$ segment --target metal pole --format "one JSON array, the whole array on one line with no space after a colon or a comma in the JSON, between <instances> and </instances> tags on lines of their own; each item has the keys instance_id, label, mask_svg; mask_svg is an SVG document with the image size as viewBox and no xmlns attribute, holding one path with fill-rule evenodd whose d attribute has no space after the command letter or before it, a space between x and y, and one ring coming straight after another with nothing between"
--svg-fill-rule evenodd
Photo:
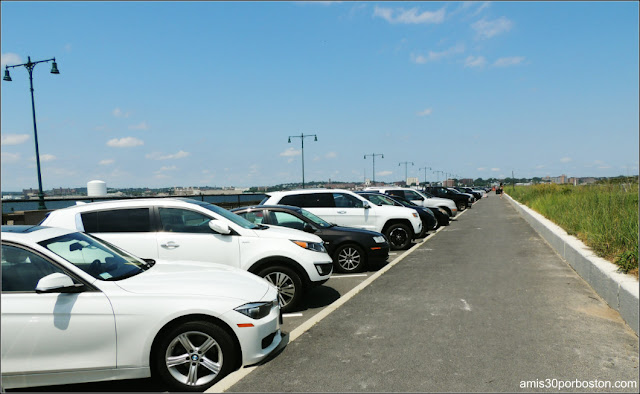
<instances>
[{"instance_id":1,"label":"metal pole","mask_svg":"<svg viewBox=\"0 0 640 394\"><path fill-rule=\"evenodd\" d=\"M301 137L302 149L302 187L304 190L305 186L304 169L304 139L305 138Z\"/></svg>"},{"instance_id":2,"label":"metal pole","mask_svg":"<svg viewBox=\"0 0 640 394\"><path fill-rule=\"evenodd\" d=\"M375 157L377 156L381 156L381 158L385 158L383 154L378 154L372 153L374 154L366 154L364 155L364 159L368 158L366 157L368 156L372 156L373 160L373 168L372 181L375 185Z\"/></svg>"},{"instance_id":3,"label":"metal pole","mask_svg":"<svg viewBox=\"0 0 640 394\"><path fill-rule=\"evenodd\" d=\"M39 209L42 210L46 209L44 201L44 195L42 186L41 173L39 154L39 150L37 134L36 116L35 111L34 93L32 71L35 65L36 64L31 63L30 57L28 57L28 62L26 67L29 74L30 88L32 107L32 111L34 131L34 136L36 156L37 171L39 191L38 195L39 199Z\"/></svg>"}]
</instances>

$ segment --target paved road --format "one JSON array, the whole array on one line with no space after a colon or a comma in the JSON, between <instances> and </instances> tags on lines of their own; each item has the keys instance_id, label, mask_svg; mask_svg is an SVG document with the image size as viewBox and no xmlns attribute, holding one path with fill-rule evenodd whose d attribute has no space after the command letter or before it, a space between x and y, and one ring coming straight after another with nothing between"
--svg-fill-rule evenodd
<instances>
[{"instance_id":1,"label":"paved road","mask_svg":"<svg viewBox=\"0 0 640 394\"><path fill-rule=\"evenodd\" d=\"M242 392L484 392L542 391L533 386L522 388L522 381L540 381L539 385L550 379L566 381L638 381L638 338L614 310L608 307L598 296L537 234L517 213L506 200L493 195L477 203L454 224L435 235L354 297L288 345L279 356L254 370L227 391ZM592 387L572 391L598 391ZM560 391L557 386L546 391Z\"/></svg>"}]
</instances>

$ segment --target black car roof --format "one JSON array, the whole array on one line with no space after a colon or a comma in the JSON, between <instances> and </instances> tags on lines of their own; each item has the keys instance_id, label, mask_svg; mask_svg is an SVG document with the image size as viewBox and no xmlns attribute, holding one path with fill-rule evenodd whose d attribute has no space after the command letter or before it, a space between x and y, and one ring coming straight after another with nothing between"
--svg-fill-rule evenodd
<instances>
[{"instance_id":1,"label":"black car roof","mask_svg":"<svg viewBox=\"0 0 640 394\"><path fill-rule=\"evenodd\" d=\"M298 212L302 211L300 207L299 207L287 205L251 205L253 206L248 206L236 208L229 210L232 212L241 211L239 210L260 209L281 209L290 210Z\"/></svg>"}]
</instances>

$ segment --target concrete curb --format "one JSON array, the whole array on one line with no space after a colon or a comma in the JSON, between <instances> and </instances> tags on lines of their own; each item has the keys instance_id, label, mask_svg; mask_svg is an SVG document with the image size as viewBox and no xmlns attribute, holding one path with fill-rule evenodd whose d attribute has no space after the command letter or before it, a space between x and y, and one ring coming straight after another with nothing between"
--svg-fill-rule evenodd
<instances>
[{"instance_id":1,"label":"concrete curb","mask_svg":"<svg viewBox=\"0 0 640 394\"><path fill-rule=\"evenodd\" d=\"M557 252L607 303L610 307L619 312L621 316L634 332L638 335L639 327L639 283L634 277L618 272L617 267L612 263L595 255L592 250L575 237L570 235L564 230L543 216L524 205L519 203L505 193L507 198L521 215Z\"/></svg>"}]
</instances>

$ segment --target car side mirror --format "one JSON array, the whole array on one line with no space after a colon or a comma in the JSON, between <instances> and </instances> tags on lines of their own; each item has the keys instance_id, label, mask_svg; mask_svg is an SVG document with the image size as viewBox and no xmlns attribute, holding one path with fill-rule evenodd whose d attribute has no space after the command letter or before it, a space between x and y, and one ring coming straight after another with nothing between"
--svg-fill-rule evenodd
<instances>
[{"instance_id":1,"label":"car side mirror","mask_svg":"<svg viewBox=\"0 0 640 394\"><path fill-rule=\"evenodd\" d=\"M35 289L37 293L75 293L84 291L84 284L74 284L72 279L67 275L60 273L54 273L41 278L38 282Z\"/></svg>"},{"instance_id":2,"label":"car side mirror","mask_svg":"<svg viewBox=\"0 0 640 394\"><path fill-rule=\"evenodd\" d=\"M366 209L370 209L371 207L371 205L367 202L363 202L363 208Z\"/></svg>"},{"instance_id":3,"label":"car side mirror","mask_svg":"<svg viewBox=\"0 0 640 394\"><path fill-rule=\"evenodd\" d=\"M306 223L303 228L303 231L310 233L315 233L316 231L310 224Z\"/></svg>"},{"instance_id":4,"label":"car side mirror","mask_svg":"<svg viewBox=\"0 0 640 394\"><path fill-rule=\"evenodd\" d=\"M209 227L215 232L220 234L227 235L231 233L231 230L228 225L218 220L210 220L209 223Z\"/></svg>"}]
</instances>

